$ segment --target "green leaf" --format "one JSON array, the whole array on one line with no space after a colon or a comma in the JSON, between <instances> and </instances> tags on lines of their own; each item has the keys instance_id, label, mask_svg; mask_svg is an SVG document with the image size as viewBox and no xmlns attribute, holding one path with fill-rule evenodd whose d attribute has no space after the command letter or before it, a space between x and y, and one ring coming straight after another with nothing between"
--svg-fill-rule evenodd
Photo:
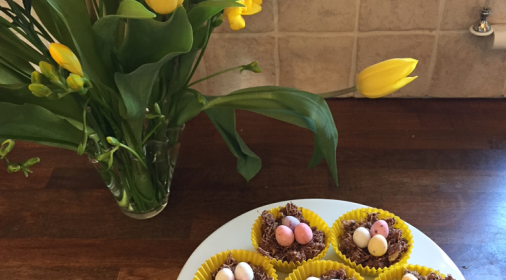
<instances>
[{"instance_id":1,"label":"green leaf","mask_svg":"<svg viewBox=\"0 0 506 280\"><path fill-rule=\"evenodd\" d=\"M72 96L68 96L64 98L56 100L51 100L44 98L35 97L28 89L28 85L24 84L12 84L10 85L0 85L0 102L9 103L20 105L25 104L30 104L37 105L46 109L57 115L70 119L82 122L82 109Z\"/></svg>"},{"instance_id":2,"label":"green leaf","mask_svg":"<svg viewBox=\"0 0 506 280\"><path fill-rule=\"evenodd\" d=\"M82 132L71 125L48 110L39 106L30 104L18 105L7 103L0 103L0 110L3 114L0 114L0 138L27 141L74 150L77 148L82 139Z\"/></svg>"},{"instance_id":3,"label":"green leaf","mask_svg":"<svg viewBox=\"0 0 506 280\"><path fill-rule=\"evenodd\" d=\"M216 108L206 110L206 113L226 143L233 155L238 158L237 165L237 171L248 181L252 179L261 169L261 160L255 153L250 150L236 131L235 114L234 109L230 108Z\"/></svg>"},{"instance_id":4,"label":"green leaf","mask_svg":"<svg viewBox=\"0 0 506 280\"><path fill-rule=\"evenodd\" d=\"M48 61L45 57L39 53L34 49L30 47L15 34L14 34L12 30L4 26L0 26L0 56L4 58L16 57L18 60L22 60L24 64L28 64L28 60L29 61L37 65L41 61Z\"/></svg>"},{"instance_id":5,"label":"green leaf","mask_svg":"<svg viewBox=\"0 0 506 280\"><path fill-rule=\"evenodd\" d=\"M214 108L232 108L246 110L274 118L289 123L308 129L314 132L315 137L314 146L315 144L314 154L308 167L312 167L325 157L332 175L337 185L336 151L338 134L333 119L332 115L325 100L317 95L295 89L280 87L270 86L268 87L257 87L236 91L228 95L212 99L203 108L203 110ZM187 121L183 119L180 121Z\"/></svg>"},{"instance_id":6,"label":"green leaf","mask_svg":"<svg viewBox=\"0 0 506 280\"><path fill-rule=\"evenodd\" d=\"M134 0L123 0L120 4L116 16L123 18L142 19L146 19L155 18L156 16L157 15L153 13L147 9L140 3ZM115 15L110 15L113 16Z\"/></svg>"},{"instance_id":7,"label":"green leaf","mask_svg":"<svg viewBox=\"0 0 506 280\"><path fill-rule=\"evenodd\" d=\"M58 42L65 45L74 51L76 50L72 36L63 21L49 3L48 0L38 0L33 3L33 7L37 14L41 23Z\"/></svg>"},{"instance_id":8,"label":"green leaf","mask_svg":"<svg viewBox=\"0 0 506 280\"><path fill-rule=\"evenodd\" d=\"M191 24L193 29L197 29L197 28L202 26L205 22L214 16L222 11L227 7L246 7L239 3L234 0L220 0L214 1L210 0L201 2L193 7L188 13L188 18Z\"/></svg>"},{"instance_id":9,"label":"green leaf","mask_svg":"<svg viewBox=\"0 0 506 280\"><path fill-rule=\"evenodd\" d=\"M75 48L73 50L78 56L83 66L84 72L93 80L101 83L111 88L114 88L114 84L112 84L112 66L101 59L96 44L85 1L79 0L47 0L56 13L61 19L72 36Z\"/></svg>"},{"instance_id":10,"label":"green leaf","mask_svg":"<svg viewBox=\"0 0 506 280\"><path fill-rule=\"evenodd\" d=\"M168 21L162 22L150 19L138 20L140 19L129 19L127 31L123 44L118 51L118 56L126 73L129 73L143 65L156 62L160 60L169 54L176 52L183 53L188 51L188 44L190 48L193 41L192 29L187 19L186 11L183 7L179 7L172 15Z\"/></svg>"},{"instance_id":11,"label":"green leaf","mask_svg":"<svg viewBox=\"0 0 506 280\"><path fill-rule=\"evenodd\" d=\"M171 42L163 47L163 52L166 55L156 62L144 64L130 74L118 73L115 74L115 80L125 105L125 111L121 113L122 117L128 120L132 131L136 133L135 140L139 143L141 137L140 133L144 119L145 111L149 104L150 97L152 92L160 70L165 64L176 56L190 51L192 44L192 32L191 27L187 19L185 10L182 7L177 9L169 21L163 24L166 29L166 33L163 40L169 39ZM144 23L152 20L142 20ZM132 20L131 21L141 22L141 20Z\"/></svg>"}]
</instances>

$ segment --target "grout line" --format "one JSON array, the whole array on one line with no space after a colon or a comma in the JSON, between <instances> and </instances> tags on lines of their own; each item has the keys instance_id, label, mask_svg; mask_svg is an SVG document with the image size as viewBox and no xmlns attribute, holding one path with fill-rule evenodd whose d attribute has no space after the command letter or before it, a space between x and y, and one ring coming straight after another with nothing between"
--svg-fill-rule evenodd
<instances>
[{"instance_id":1,"label":"grout line","mask_svg":"<svg viewBox=\"0 0 506 280\"><path fill-rule=\"evenodd\" d=\"M446 6L446 0L441 0L438 12L439 12L438 19L438 24L436 29L434 33L435 35L435 39L432 53L431 58L429 65L428 80L425 97L429 97L429 92L431 88L432 80L432 78L434 74L437 58L437 54L439 42L439 39L442 33L441 29L441 25L444 17L444 13ZM464 31L460 30L458 34L463 33L464 33ZM465 30L465 33L469 31ZM450 33L448 32L443 32L446 33Z\"/></svg>"},{"instance_id":2,"label":"grout line","mask_svg":"<svg viewBox=\"0 0 506 280\"><path fill-rule=\"evenodd\" d=\"M274 26L275 48L274 47L275 77L275 85L278 86L280 85L280 63L279 42L279 25L278 27L279 19L279 9L278 0L273 0L273 6Z\"/></svg>"},{"instance_id":3,"label":"grout line","mask_svg":"<svg viewBox=\"0 0 506 280\"><path fill-rule=\"evenodd\" d=\"M333 37L331 38L351 36L368 37L383 35L428 35L451 34L466 34L470 31L466 30L449 30L445 31L437 30L418 30L396 31L366 31L362 32L358 31L348 32L294 32L278 31L255 33L213 33L213 37L230 38L230 37L243 38L248 38L262 36L274 36L279 37L292 36L319 37L326 37L324 38ZM274 27L277 28L277 25Z\"/></svg>"},{"instance_id":4,"label":"grout line","mask_svg":"<svg viewBox=\"0 0 506 280\"><path fill-rule=\"evenodd\" d=\"M355 83L355 74L357 70L358 52L358 45L359 29L360 7L361 1L359 0L357 1L356 2L356 11L355 26L353 34L354 38L354 42L353 46L352 57L350 73L349 78L349 87L353 86ZM355 94L353 93L349 93L351 94L345 95L345 97L350 96L354 96Z\"/></svg>"}]
</instances>

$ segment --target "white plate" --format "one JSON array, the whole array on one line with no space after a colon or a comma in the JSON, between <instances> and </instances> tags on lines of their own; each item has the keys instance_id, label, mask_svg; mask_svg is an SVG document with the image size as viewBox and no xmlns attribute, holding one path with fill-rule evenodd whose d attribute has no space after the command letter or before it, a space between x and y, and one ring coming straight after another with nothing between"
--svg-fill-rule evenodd
<instances>
[{"instance_id":1,"label":"white plate","mask_svg":"<svg viewBox=\"0 0 506 280\"><path fill-rule=\"evenodd\" d=\"M237 217L221 227L208 237L193 253L187 261L178 277L178 280L191 280L200 266L208 259L214 255L223 251L234 249L242 249L254 251L250 238L252 225L263 210L268 210L278 206L284 206L288 201L266 205L250 211ZM412 233L414 242L414 247L408 263L422 265L438 270L447 275L450 274L458 280L465 280L458 268L442 249L437 246L434 242L420 231L412 226L408 224ZM319 215L331 227L335 220L348 211L366 206L360 204L337 200L315 199L292 200L292 202L298 206L309 209ZM331 247L326 255L323 259L342 262ZM278 280L284 280L287 274L282 273L278 273ZM367 280L371 280L375 277L363 277Z\"/></svg>"}]
</instances>

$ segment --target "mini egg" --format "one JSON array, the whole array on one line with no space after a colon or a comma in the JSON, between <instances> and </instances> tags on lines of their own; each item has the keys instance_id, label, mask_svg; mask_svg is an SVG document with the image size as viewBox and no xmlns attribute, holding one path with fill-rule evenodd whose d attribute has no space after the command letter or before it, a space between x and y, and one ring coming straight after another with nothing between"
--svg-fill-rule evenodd
<instances>
[{"instance_id":1,"label":"mini egg","mask_svg":"<svg viewBox=\"0 0 506 280\"><path fill-rule=\"evenodd\" d=\"M289 227L282 225L281 225L276 228L275 236L276 234L276 239L279 245L286 247L290 246L294 241L294 233Z\"/></svg>"},{"instance_id":2,"label":"mini egg","mask_svg":"<svg viewBox=\"0 0 506 280\"><path fill-rule=\"evenodd\" d=\"M370 240L368 246L368 251L374 256L379 257L384 255L387 251L388 247L386 239L381 235L377 235L373 236Z\"/></svg>"},{"instance_id":3,"label":"mini egg","mask_svg":"<svg viewBox=\"0 0 506 280\"><path fill-rule=\"evenodd\" d=\"M294 231L295 235L295 239L299 244L304 245L308 243L312 240L313 236L313 233L311 229L308 225L304 223L300 223L300 224L296 226Z\"/></svg>"},{"instance_id":4,"label":"mini egg","mask_svg":"<svg viewBox=\"0 0 506 280\"><path fill-rule=\"evenodd\" d=\"M320 280L320 278L314 277L312 276L306 279L307 280Z\"/></svg>"},{"instance_id":5,"label":"mini egg","mask_svg":"<svg viewBox=\"0 0 506 280\"><path fill-rule=\"evenodd\" d=\"M389 232L389 228L387 223L383 220L377 220L373 225L370 230L370 233L371 237L372 237L379 234L386 238L388 237Z\"/></svg>"},{"instance_id":6,"label":"mini egg","mask_svg":"<svg viewBox=\"0 0 506 280\"><path fill-rule=\"evenodd\" d=\"M215 280L234 280L234 273L228 268L222 268L217 274L215 278Z\"/></svg>"},{"instance_id":7,"label":"mini egg","mask_svg":"<svg viewBox=\"0 0 506 280\"><path fill-rule=\"evenodd\" d=\"M367 229L363 227L359 227L354 231L353 236L353 240L356 245L360 248L366 248L371 238L370 231Z\"/></svg>"},{"instance_id":8,"label":"mini egg","mask_svg":"<svg viewBox=\"0 0 506 280\"><path fill-rule=\"evenodd\" d=\"M418 280L418 278L412 274L408 273L404 275L401 280Z\"/></svg>"},{"instance_id":9,"label":"mini egg","mask_svg":"<svg viewBox=\"0 0 506 280\"><path fill-rule=\"evenodd\" d=\"M234 274L235 276L235 280L253 280L254 278L254 273L251 267L248 263L242 262L240 262L236 267Z\"/></svg>"},{"instance_id":10,"label":"mini egg","mask_svg":"<svg viewBox=\"0 0 506 280\"><path fill-rule=\"evenodd\" d=\"M287 216L282 219L282 224L288 227L293 231L295 230L295 228L299 223L300 225L300 221L296 218L292 216Z\"/></svg>"}]
</instances>

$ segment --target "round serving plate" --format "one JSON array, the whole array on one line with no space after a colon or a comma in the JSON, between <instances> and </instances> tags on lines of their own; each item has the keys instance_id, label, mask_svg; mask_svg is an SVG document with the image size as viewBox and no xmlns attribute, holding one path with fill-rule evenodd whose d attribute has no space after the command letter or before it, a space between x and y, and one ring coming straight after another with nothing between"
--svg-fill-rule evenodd
<instances>
[{"instance_id":1,"label":"round serving plate","mask_svg":"<svg viewBox=\"0 0 506 280\"><path fill-rule=\"evenodd\" d=\"M254 251L251 241L251 229L253 224L263 210L268 210L278 206L283 206L290 201L285 201L266 205L250 211L241 215L230 221L218 229L199 245L187 261L177 279L180 280L191 280L200 266L213 255L226 250L241 249ZM408 224L412 233L414 242L414 247L408 263L421 265L438 270L447 275L450 274L458 280L465 280L458 268L442 249L438 246L429 238L416 228ZM368 207L364 205L345 201L324 199L302 199L300 200L291 200L295 205L309 209L317 214L326 221L329 227L343 214L354 209ZM342 262L331 248L323 259ZM284 280L288 275L283 273L278 273L279 280ZM372 280L376 277L370 277L364 276L364 280Z\"/></svg>"}]
</instances>

